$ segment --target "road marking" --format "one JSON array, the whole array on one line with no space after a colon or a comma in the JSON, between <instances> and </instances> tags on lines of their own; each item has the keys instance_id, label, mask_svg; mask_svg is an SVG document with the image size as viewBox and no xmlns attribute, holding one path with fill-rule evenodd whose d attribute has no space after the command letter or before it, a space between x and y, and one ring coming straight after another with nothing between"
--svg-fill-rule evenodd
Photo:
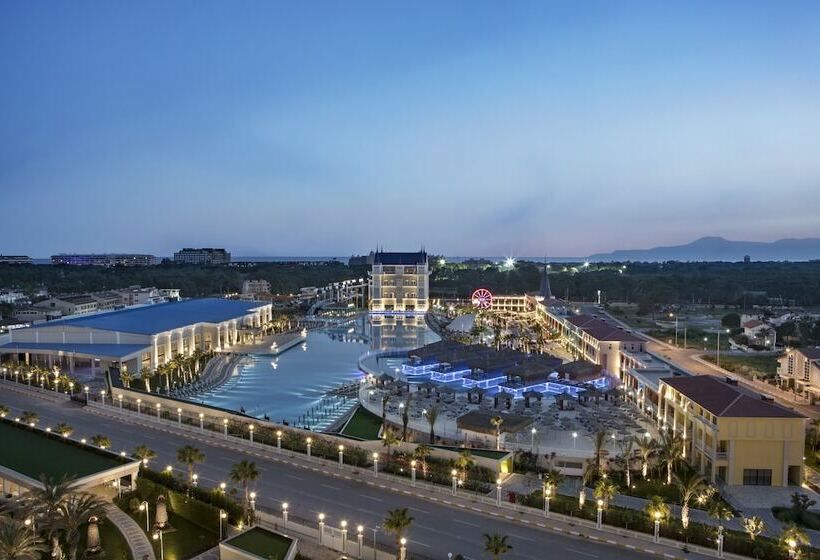
<instances>
[{"instance_id":1,"label":"road marking","mask_svg":"<svg viewBox=\"0 0 820 560\"><path fill-rule=\"evenodd\" d=\"M300 480L306 480L302 477L301 477L287 473L285 473L284 476L286 477L295 479Z\"/></svg>"},{"instance_id":2,"label":"road marking","mask_svg":"<svg viewBox=\"0 0 820 560\"><path fill-rule=\"evenodd\" d=\"M596 558L598 557L598 555L590 553L567 547L565 550L578 554L589 557Z\"/></svg>"},{"instance_id":3,"label":"road marking","mask_svg":"<svg viewBox=\"0 0 820 560\"><path fill-rule=\"evenodd\" d=\"M330 489L337 490L342 490L338 487L327 484L322 483L320 486Z\"/></svg>"},{"instance_id":4,"label":"road marking","mask_svg":"<svg viewBox=\"0 0 820 560\"><path fill-rule=\"evenodd\" d=\"M475 527L480 527L480 525L469 522L464 521L459 519L453 519L454 522L465 525Z\"/></svg>"},{"instance_id":5,"label":"road marking","mask_svg":"<svg viewBox=\"0 0 820 560\"><path fill-rule=\"evenodd\" d=\"M369 495L361 494L360 497L378 502L383 502L383 500L382 499L370 496Z\"/></svg>"},{"instance_id":6,"label":"road marking","mask_svg":"<svg viewBox=\"0 0 820 560\"><path fill-rule=\"evenodd\" d=\"M428 548L432 548L431 546L421 542L412 540L409 540L410 543L422 546Z\"/></svg>"},{"instance_id":7,"label":"road marking","mask_svg":"<svg viewBox=\"0 0 820 560\"><path fill-rule=\"evenodd\" d=\"M525 537L511 533L508 535L513 538L531 542L536 542L536 540L528 537Z\"/></svg>"}]
</instances>

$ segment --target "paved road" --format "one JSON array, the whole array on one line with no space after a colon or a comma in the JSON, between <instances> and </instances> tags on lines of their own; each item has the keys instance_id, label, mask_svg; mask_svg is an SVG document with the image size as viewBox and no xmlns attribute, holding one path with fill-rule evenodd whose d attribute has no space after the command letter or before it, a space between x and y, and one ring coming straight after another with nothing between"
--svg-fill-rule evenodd
<instances>
[{"instance_id":1,"label":"paved road","mask_svg":"<svg viewBox=\"0 0 820 560\"><path fill-rule=\"evenodd\" d=\"M653 557L643 553L591 542L460 509L456 511L451 507L415 497L372 488L362 483L328 476L260 457L252 457L262 472L257 488L260 506L277 511L282 501L288 501L292 515L313 520L319 512L327 513L329 526L344 518L353 526L360 523L369 528L379 525L387 509L407 506L415 520L409 534L409 552L432 558L446 558L446 552L460 553L472 559L486 558L482 549L483 533L494 531L508 535L514 548L505 558L535 560L561 557L591 559L643 559ZM114 451L130 450L138 444L145 444L159 453L154 466L174 465L178 473L183 468L175 462L175 450L188 442L182 436L170 437L168 433L151 428L130 425L126 420L103 419L73 403L46 401L15 392L2 391L0 402L10 407L15 414L23 410L34 410L40 415L40 426L54 425L62 420L75 428L74 437L89 437L101 432L112 440ZM226 480L230 467L244 457L234 451L197 441L195 445L203 451L208 459L196 468L204 485L214 485ZM377 539L384 544L393 544L395 539L380 532ZM367 529L369 543L373 532Z\"/></svg>"}]
</instances>

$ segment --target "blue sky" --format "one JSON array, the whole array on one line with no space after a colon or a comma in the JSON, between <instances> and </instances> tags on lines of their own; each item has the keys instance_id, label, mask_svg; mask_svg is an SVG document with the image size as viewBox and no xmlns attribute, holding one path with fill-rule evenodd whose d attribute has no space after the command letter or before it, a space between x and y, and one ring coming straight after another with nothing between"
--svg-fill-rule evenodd
<instances>
[{"instance_id":1,"label":"blue sky","mask_svg":"<svg viewBox=\"0 0 820 560\"><path fill-rule=\"evenodd\" d=\"M57 251L143 251L165 255L182 246L225 246L236 255L349 255L381 245L398 250L420 247L452 255L571 255L684 242L707 234L751 240L820 236L820 8L817 2L329 2L14 2L0 1L0 197L4 208L0 252L46 256Z\"/></svg>"}]
</instances>

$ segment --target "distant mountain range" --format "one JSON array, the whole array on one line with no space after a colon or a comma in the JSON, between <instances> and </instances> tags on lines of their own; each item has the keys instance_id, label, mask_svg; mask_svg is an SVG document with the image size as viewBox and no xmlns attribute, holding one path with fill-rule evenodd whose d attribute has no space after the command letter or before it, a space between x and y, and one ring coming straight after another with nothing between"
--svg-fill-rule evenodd
<instances>
[{"instance_id":1,"label":"distant mountain range","mask_svg":"<svg viewBox=\"0 0 820 560\"><path fill-rule=\"evenodd\" d=\"M675 260L680 261L742 261L747 254L752 261L804 261L820 259L820 238L790 239L783 239L771 242L732 241L719 237L704 237L684 245L655 247L650 249L618 250L608 253L601 253L589 256L586 260L599 262L618 261L640 261L649 262Z\"/></svg>"}]
</instances>

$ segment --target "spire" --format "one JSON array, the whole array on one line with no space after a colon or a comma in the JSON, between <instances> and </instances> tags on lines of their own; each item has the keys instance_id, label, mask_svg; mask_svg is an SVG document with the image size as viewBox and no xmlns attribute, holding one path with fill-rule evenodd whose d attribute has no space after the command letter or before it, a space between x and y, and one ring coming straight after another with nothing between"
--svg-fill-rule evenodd
<instances>
[{"instance_id":1,"label":"spire","mask_svg":"<svg viewBox=\"0 0 820 560\"><path fill-rule=\"evenodd\" d=\"M551 291L550 283L548 275L548 270L549 266L546 262L546 257L545 261L541 280L541 284L539 294L545 300L554 298Z\"/></svg>"}]
</instances>

